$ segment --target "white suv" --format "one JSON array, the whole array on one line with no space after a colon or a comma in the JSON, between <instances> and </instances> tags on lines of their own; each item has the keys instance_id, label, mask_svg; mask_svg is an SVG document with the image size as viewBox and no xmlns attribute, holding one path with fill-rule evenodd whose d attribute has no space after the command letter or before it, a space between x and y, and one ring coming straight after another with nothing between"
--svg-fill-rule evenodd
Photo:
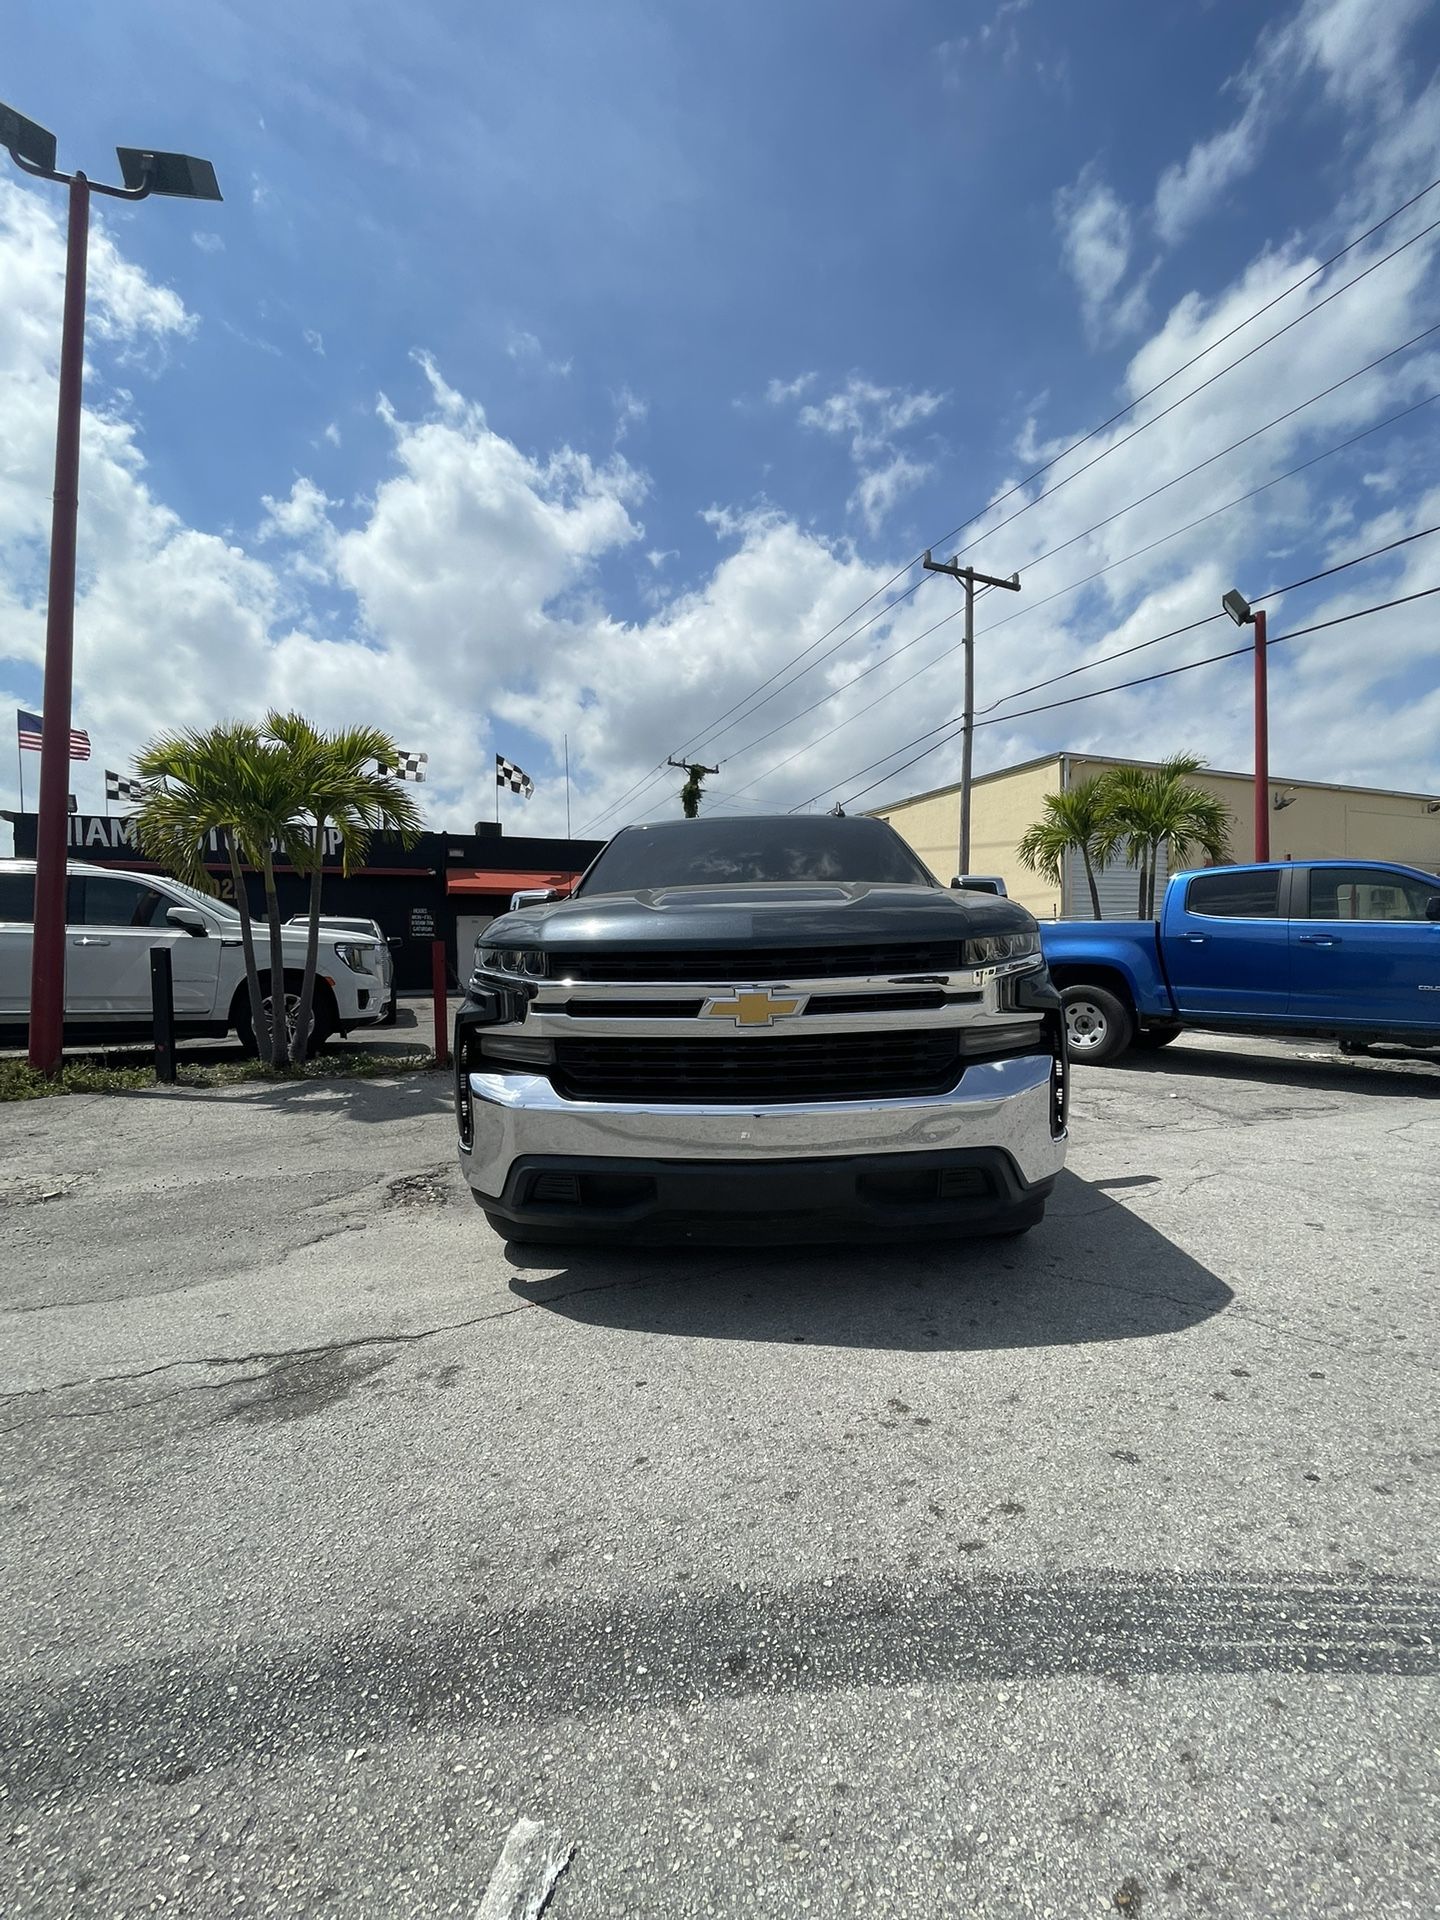
<instances>
[{"instance_id":1,"label":"white suv","mask_svg":"<svg viewBox=\"0 0 1440 1920\"><path fill-rule=\"evenodd\" d=\"M163 945L171 950L176 1035L218 1038L233 1030L250 1052L255 1050L237 910L166 876L71 862L68 866L65 1015L67 1039L82 1040L148 1036L151 1030L150 949ZM310 1052L316 1051L331 1034L380 1021L390 995L385 943L321 926ZM0 1044L19 1044L28 1022L33 929L34 861L0 859ZM304 933L284 928L285 998L293 1021L307 949ZM262 917L254 925L263 996L269 997L269 934Z\"/></svg>"},{"instance_id":2,"label":"white suv","mask_svg":"<svg viewBox=\"0 0 1440 1920\"><path fill-rule=\"evenodd\" d=\"M385 1006L380 1025L394 1025L396 1015L396 988L394 976L393 950L400 945L399 939L386 936L378 922L370 918L321 914L320 919L321 939L349 933L374 940L378 946L377 962L385 997ZM304 931L308 930L308 914L298 914L290 917L284 924L287 929Z\"/></svg>"}]
</instances>

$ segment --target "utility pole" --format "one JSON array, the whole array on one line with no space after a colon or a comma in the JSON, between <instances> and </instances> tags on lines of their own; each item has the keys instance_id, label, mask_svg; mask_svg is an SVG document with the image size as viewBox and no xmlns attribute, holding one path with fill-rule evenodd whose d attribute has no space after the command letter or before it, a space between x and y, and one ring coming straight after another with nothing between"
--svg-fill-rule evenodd
<instances>
[{"instance_id":1,"label":"utility pole","mask_svg":"<svg viewBox=\"0 0 1440 1920\"><path fill-rule=\"evenodd\" d=\"M710 767L695 763L686 763L667 756L667 765L687 774L687 783L681 792L682 806L686 818L693 818L698 815L703 777L718 775L719 767Z\"/></svg>"},{"instance_id":2,"label":"utility pole","mask_svg":"<svg viewBox=\"0 0 1440 1920\"><path fill-rule=\"evenodd\" d=\"M964 678L959 844L959 877L967 876L970 866L972 758L974 714L974 605L976 584L1018 592L1021 584L1018 572L1006 579L979 573L972 567L960 567L956 559L948 563L934 562L928 549L924 554L923 565L926 570L951 575L962 585L965 593Z\"/></svg>"}]
</instances>

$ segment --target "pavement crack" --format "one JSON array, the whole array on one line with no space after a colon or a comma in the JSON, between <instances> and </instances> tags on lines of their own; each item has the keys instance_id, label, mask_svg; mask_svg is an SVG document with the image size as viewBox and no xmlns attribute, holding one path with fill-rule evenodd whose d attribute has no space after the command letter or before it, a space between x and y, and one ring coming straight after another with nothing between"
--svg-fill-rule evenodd
<instances>
[{"instance_id":1,"label":"pavement crack","mask_svg":"<svg viewBox=\"0 0 1440 1920\"><path fill-rule=\"evenodd\" d=\"M298 1364L324 1356L369 1348L410 1345L530 1312L582 1294L673 1284L669 1276L649 1278L630 1276L565 1289L534 1298L522 1298L492 1311L426 1328L360 1335L343 1340L278 1350L261 1349L239 1355L186 1357L138 1371L77 1379L0 1394L0 1402L42 1399L70 1392L98 1390L152 1378L186 1368L230 1369ZM38 1419L16 1421L0 1427L0 1434L19 1431L48 1421L103 1418L176 1399L191 1393L221 1391L250 1384L264 1377L254 1373L218 1380L193 1382L168 1393L114 1406L42 1413ZM697 1279L711 1279L744 1266L738 1262L693 1275Z\"/></svg>"}]
</instances>

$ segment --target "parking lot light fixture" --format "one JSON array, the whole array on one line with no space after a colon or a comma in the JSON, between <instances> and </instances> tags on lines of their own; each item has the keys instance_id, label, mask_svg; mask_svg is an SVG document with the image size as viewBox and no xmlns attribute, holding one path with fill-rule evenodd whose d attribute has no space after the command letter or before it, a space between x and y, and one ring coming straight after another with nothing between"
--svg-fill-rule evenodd
<instances>
[{"instance_id":1,"label":"parking lot light fixture","mask_svg":"<svg viewBox=\"0 0 1440 1920\"><path fill-rule=\"evenodd\" d=\"M46 630L40 782L38 810L28 1057L31 1068L53 1078L59 1073L63 1058L66 864L68 828L68 777L72 698L75 577L89 206L92 193L132 201L155 195L219 200L213 165L189 156L142 149L117 149L125 185L93 182L81 171L68 175L56 170L56 136L0 102L0 140L21 172L67 186L69 199Z\"/></svg>"}]
</instances>

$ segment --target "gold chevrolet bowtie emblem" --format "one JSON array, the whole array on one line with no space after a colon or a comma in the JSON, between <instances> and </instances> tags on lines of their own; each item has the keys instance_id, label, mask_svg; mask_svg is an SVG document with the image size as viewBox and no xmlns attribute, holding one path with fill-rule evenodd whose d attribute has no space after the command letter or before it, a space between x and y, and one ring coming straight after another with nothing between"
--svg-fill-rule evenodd
<instances>
[{"instance_id":1,"label":"gold chevrolet bowtie emblem","mask_svg":"<svg viewBox=\"0 0 1440 1920\"><path fill-rule=\"evenodd\" d=\"M702 1017L731 1020L738 1027L771 1026L775 1020L801 1013L809 996L780 993L766 989L736 991L733 995L706 999L701 1011Z\"/></svg>"}]
</instances>

